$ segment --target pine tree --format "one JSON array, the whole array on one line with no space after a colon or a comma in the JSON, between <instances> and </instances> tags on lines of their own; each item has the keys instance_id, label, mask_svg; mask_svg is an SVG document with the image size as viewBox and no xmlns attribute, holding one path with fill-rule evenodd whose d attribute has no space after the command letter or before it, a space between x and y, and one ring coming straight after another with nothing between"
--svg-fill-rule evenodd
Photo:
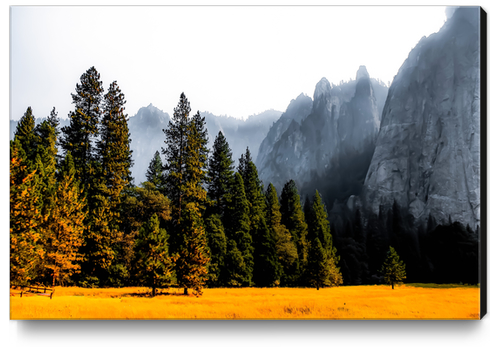
<instances>
[{"instance_id":1,"label":"pine tree","mask_svg":"<svg viewBox=\"0 0 490 347\"><path fill-rule=\"evenodd\" d=\"M329 268L327 259L327 255L321 243L320 239L317 237L313 240L312 244L308 259L307 275L307 279L310 285L317 288L318 291L320 287L322 287L330 285L329 276Z\"/></svg>"},{"instance_id":2,"label":"pine tree","mask_svg":"<svg viewBox=\"0 0 490 347\"><path fill-rule=\"evenodd\" d=\"M297 249L298 255L298 262L296 268L296 272L288 274L290 281L297 281L304 271L307 263L308 248L307 237L308 232L303 210L301 206L300 197L294 181L290 180L285 185L282 190L280 198L280 210L282 217L282 223L290 232Z\"/></svg>"},{"instance_id":3,"label":"pine tree","mask_svg":"<svg viewBox=\"0 0 490 347\"><path fill-rule=\"evenodd\" d=\"M184 205L183 197L185 192L185 186L186 182L184 177L187 143L187 135L191 120L190 113L191 112L190 103L182 92L178 105L174 110L173 118L169 123L167 128L163 129L166 139L165 138L166 147L162 149L162 154L165 159L164 171L167 179L166 184L166 194L173 203L174 219L175 223L180 223L180 219L182 214L182 209Z\"/></svg>"},{"instance_id":4,"label":"pine tree","mask_svg":"<svg viewBox=\"0 0 490 347\"><path fill-rule=\"evenodd\" d=\"M190 287L200 296L207 272L207 264L209 260L204 229L203 214L207 197L203 186L206 180L207 146L207 131L205 127L205 119L198 113L190 118L190 103L182 92L178 106L174 110L173 120L169 122L168 128L163 130L166 136L167 147L161 149L166 161L164 168L166 180L166 192L172 202L173 211L172 242L172 251L178 251L176 272L179 285L183 286L186 294Z\"/></svg>"},{"instance_id":5,"label":"pine tree","mask_svg":"<svg viewBox=\"0 0 490 347\"><path fill-rule=\"evenodd\" d=\"M152 296L156 296L156 288L169 283L171 278L173 265L172 260L169 254L168 245L168 239L166 231L160 227L158 215L154 213L150 220L143 224L139 232L135 247L138 256L137 259L138 276L143 284L152 288Z\"/></svg>"},{"instance_id":6,"label":"pine tree","mask_svg":"<svg viewBox=\"0 0 490 347\"><path fill-rule=\"evenodd\" d=\"M59 174L60 180L56 187L53 206L46 224L47 239L46 244L46 268L50 270L52 279L52 284L54 287L57 281L62 284L74 274L80 272L80 263L83 257L79 250L83 242L84 221L86 216L85 209L85 200L75 178L75 171L73 161L70 152L67 152Z\"/></svg>"},{"instance_id":7,"label":"pine tree","mask_svg":"<svg viewBox=\"0 0 490 347\"><path fill-rule=\"evenodd\" d=\"M25 162L25 157L19 137L10 143L10 280L11 284L22 285L33 282L39 275L44 252L42 237L39 226L43 220L40 211L40 198L37 187L38 182L35 171L30 170Z\"/></svg>"},{"instance_id":8,"label":"pine tree","mask_svg":"<svg viewBox=\"0 0 490 347\"><path fill-rule=\"evenodd\" d=\"M153 158L150 162L145 176L148 182L150 182L155 185L156 189L163 192L164 190L164 183L163 164L160 155L159 151L156 151Z\"/></svg>"},{"instance_id":9,"label":"pine tree","mask_svg":"<svg viewBox=\"0 0 490 347\"><path fill-rule=\"evenodd\" d=\"M221 130L216 137L213 147L213 153L209 161L208 180L209 180L208 195L211 200L216 201L215 211L221 216L224 210L224 202L226 193L229 189L230 183L233 178L233 169L234 169L231 150Z\"/></svg>"},{"instance_id":10,"label":"pine tree","mask_svg":"<svg viewBox=\"0 0 490 347\"><path fill-rule=\"evenodd\" d=\"M97 141L97 156L98 160L101 164L101 172L103 176L105 185L107 189L106 193L110 198L112 202L116 203L123 189L131 183L132 179L130 169L133 164L130 146L131 141L127 121L128 116L124 114L125 97L116 82L113 82L104 96L103 105L103 115L100 126L99 137ZM114 209L117 210L117 203Z\"/></svg>"},{"instance_id":11,"label":"pine tree","mask_svg":"<svg viewBox=\"0 0 490 347\"><path fill-rule=\"evenodd\" d=\"M205 233L202 223L202 218L199 211L199 207L196 203L192 202L186 205L183 210L182 220L183 234L183 240L176 258L176 266L177 280L180 286L184 287L184 295L188 295L188 290L192 289L197 296L202 295L202 290L207 279L207 269L209 261L209 256Z\"/></svg>"},{"instance_id":12,"label":"pine tree","mask_svg":"<svg viewBox=\"0 0 490 347\"><path fill-rule=\"evenodd\" d=\"M210 252L210 259L208 271L208 286L217 287L225 284L225 275L226 267L225 260L227 252L227 242L223 225L219 216L214 214L205 219L205 228L207 240L207 244Z\"/></svg>"},{"instance_id":13,"label":"pine tree","mask_svg":"<svg viewBox=\"0 0 490 347\"><path fill-rule=\"evenodd\" d=\"M381 271L384 275L385 282L391 285L393 290L396 283L399 283L406 279L405 265L398 255L394 248L390 246L389 250L386 257L385 261L381 269Z\"/></svg>"},{"instance_id":14,"label":"pine tree","mask_svg":"<svg viewBox=\"0 0 490 347\"><path fill-rule=\"evenodd\" d=\"M161 228L167 228L171 217L171 208L169 199L156 189L152 183L148 182L143 182L141 187L129 187L124 190L122 198L122 219L120 227L122 239L118 246L117 262L116 269L119 275L112 275L110 279L120 283L135 285L139 284L132 279L137 279L139 272L136 265L137 257L135 249L135 245L139 232L143 225L149 221L155 213L159 220L159 224ZM169 247L172 239L168 238ZM117 276L122 278L116 280Z\"/></svg>"},{"instance_id":15,"label":"pine tree","mask_svg":"<svg viewBox=\"0 0 490 347\"><path fill-rule=\"evenodd\" d=\"M95 155L94 143L99 133L99 125L102 114L103 85L100 79L100 75L94 67L90 67L80 78L80 84L76 84L76 93L72 94L72 102L75 106L75 110L69 113L70 125L62 128L63 135L60 140L61 147L65 152L70 151L74 162L76 173L76 179L80 181L82 186L88 194L88 202L91 206L91 180L93 175Z\"/></svg>"},{"instance_id":16,"label":"pine tree","mask_svg":"<svg viewBox=\"0 0 490 347\"><path fill-rule=\"evenodd\" d=\"M266 221L271 234L272 239L275 246L278 259L280 265L281 283L287 283L287 279L284 277L286 273L290 273L295 272L294 267L298 260L298 255L295 243L292 240L291 234L281 222L281 218L280 207L275 187L270 183L267 189L266 196Z\"/></svg>"},{"instance_id":17,"label":"pine tree","mask_svg":"<svg viewBox=\"0 0 490 347\"><path fill-rule=\"evenodd\" d=\"M310 240L312 247L315 247L316 241L318 239L321 245L321 249L325 256L324 261L319 255L319 249L313 250L310 251L314 253L308 256L308 266L309 270L307 275L310 277L309 283L315 283L315 285L318 289L318 280L316 271L324 266L325 266L326 276L322 283L323 285L334 286L338 285L342 283L342 279L339 268L337 266L339 258L336 254L336 249L333 245L332 235L325 206L318 191L316 191L311 210L310 219L308 226L308 239ZM326 265L330 263L330 267Z\"/></svg>"},{"instance_id":18,"label":"pine tree","mask_svg":"<svg viewBox=\"0 0 490 347\"><path fill-rule=\"evenodd\" d=\"M254 250L254 281L257 286L269 286L276 285L280 280L280 266L274 244L268 227L265 218L265 211L266 207L262 184L259 178L257 169L253 162L249 148L247 147L245 155L242 155L240 159L239 172L243 178L246 196L249 206L250 232L252 237Z\"/></svg>"},{"instance_id":19,"label":"pine tree","mask_svg":"<svg viewBox=\"0 0 490 347\"><path fill-rule=\"evenodd\" d=\"M228 274L227 276L229 285L245 286L252 286L253 282L252 280L254 265L254 257L253 259L254 250L250 233L249 205L246 196L242 176L236 171L229 192L226 197L226 206L224 216L225 233L228 241L227 248L229 255L226 260L232 259L233 263L227 263L227 268ZM238 281L235 284L234 280ZM234 243L230 242L232 239Z\"/></svg>"},{"instance_id":20,"label":"pine tree","mask_svg":"<svg viewBox=\"0 0 490 347\"><path fill-rule=\"evenodd\" d=\"M19 121L16 128L14 139L18 141L18 146L23 149L22 153L24 157L22 159L27 167L32 170L34 165L37 153L37 140L36 136L34 132L35 126L35 117L33 116L31 107L28 107L26 111Z\"/></svg>"}]
</instances>

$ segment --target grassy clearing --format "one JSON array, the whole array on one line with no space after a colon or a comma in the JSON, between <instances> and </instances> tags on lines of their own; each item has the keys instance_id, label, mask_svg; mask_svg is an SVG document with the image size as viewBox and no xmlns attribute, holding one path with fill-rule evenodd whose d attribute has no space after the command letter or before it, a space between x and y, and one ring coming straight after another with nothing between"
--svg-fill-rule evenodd
<instances>
[{"instance_id":1,"label":"grassy clearing","mask_svg":"<svg viewBox=\"0 0 490 347\"><path fill-rule=\"evenodd\" d=\"M307 288L249 288L233 289L229 288L205 289L203 297L183 296L182 290L170 289L153 298L148 296L150 289L133 287L134 288L86 289L74 287L67 288L57 287L55 295L52 300L40 296L10 297L10 319L17 319L479 319L480 290L476 287L462 286L451 288L427 288L403 285L392 290L390 286L349 286L316 290Z\"/></svg>"}]
</instances>

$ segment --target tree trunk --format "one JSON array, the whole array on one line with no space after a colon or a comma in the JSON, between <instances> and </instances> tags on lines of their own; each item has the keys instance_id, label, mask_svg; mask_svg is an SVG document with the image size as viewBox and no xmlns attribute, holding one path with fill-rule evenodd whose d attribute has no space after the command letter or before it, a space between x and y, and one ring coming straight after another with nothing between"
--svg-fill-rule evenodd
<instances>
[{"instance_id":1,"label":"tree trunk","mask_svg":"<svg viewBox=\"0 0 490 347\"><path fill-rule=\"evenodd\" d=\"M184 295L188 295L188 288L184 288Z\"/></svg>"},{"instance_id":2,"label":"tree trunk","mask_svg":"<svg viewBox=\"0 0 490 347\"><path fill-rule=\"evenodd\" d=\"M156 293L156 288L154 285L152 288L152 297L155 297Z\"/></svg>"},{"instance_id":3,"label":"tree trunk","mask_svg":"<svg viewBox=\"0 0 490 347\"><path fill-rule=\"evenodd\" d=\"M394 291L394 282L392 282L392 288Z\"/></svg>"}]
</instances>

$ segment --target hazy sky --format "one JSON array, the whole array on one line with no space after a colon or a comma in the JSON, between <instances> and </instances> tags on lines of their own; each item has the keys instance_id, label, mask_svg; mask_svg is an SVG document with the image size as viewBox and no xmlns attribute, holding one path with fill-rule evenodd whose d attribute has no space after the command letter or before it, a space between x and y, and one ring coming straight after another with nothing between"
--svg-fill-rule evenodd
<instances>
[{"instance_id":1,"label":"hazy sky","mask_svg":"<svg viewBox=\"0 0 490 347\"><path fill-rule=\"evenodd\" d=\"M97 68L106 89L116 79L127 99L126 110L131 117L142 107L151 103L171 115L182 91L186 93L193 111L208 111L217 115L244 117L270 109L284 111L291 100L303 92L311 97L317 82L324 76L333 84L354 79L359 65L365 65L371 76L389 84L411 50L421 38L439 30L445 21L445 6L380 7L296 6L270 7L182 7L176 6L154 7L69 7L11 7L11 59L11 119L20 119L28 106L32 106L35 117L46 117L54 105L63 119L73 107L71 96L81 75L93 65Z\"/></svg>"}]
</instances>

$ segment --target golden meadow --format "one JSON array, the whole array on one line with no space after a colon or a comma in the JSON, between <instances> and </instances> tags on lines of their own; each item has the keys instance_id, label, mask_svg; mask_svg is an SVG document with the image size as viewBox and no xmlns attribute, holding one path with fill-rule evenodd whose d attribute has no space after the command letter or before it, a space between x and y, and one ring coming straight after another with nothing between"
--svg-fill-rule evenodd
<instances>
[{"instance_id":1,"label":"golden meadow","mask_svg":"<svg viewBox=\"0 0 490 347\"><path fill-rule=\"evenodd\" d=\"M344 286L317 290L312 288L229 288L205 289L202 297L186 296L182 295L182 290L170 289L161 292L155 297L151 298L149 288L134 287L105 289L89 289L74 287L56 287L55 293L52 299L36 295L20 297L11 290L10 305L10 318L15 320L50 319L223 319L465 319L479 319L480 288L473 286L404 285L398 286L393 290L387 285L372 286Z\"/></svg>"}]
</instances>

